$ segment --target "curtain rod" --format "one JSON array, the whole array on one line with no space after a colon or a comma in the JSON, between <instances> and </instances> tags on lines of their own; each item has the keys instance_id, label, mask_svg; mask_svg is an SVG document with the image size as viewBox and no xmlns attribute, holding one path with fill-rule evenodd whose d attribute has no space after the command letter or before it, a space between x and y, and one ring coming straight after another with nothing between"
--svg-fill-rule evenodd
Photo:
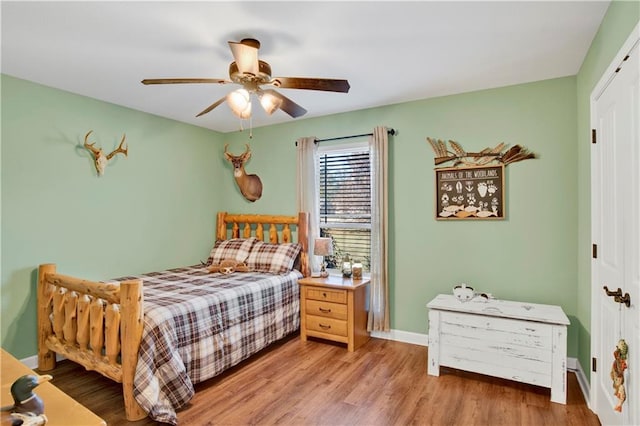
<instances>
[{"instance_id":1,"label":"curtain rod","mask_svg":"<svg viewBox=\"0 0 640 426\"><path fill-rule=\"evenodd\" d=\"M315 139L318 144L319 142L332 141L346 139L361 137L367 136L371 136L374 134L372 133L367 133L365 134L353 135L347 136L343 136L331 138L319 139ZM388 135L395 135L396 131L392 128L387 130Z\"/></svg>"},{"instance_id":2,"label":"curtain rod","mask_svg":"<svg viewBox=\"0 0 640 426\"><path fill-rule=\"evenodd\" d=\"M362 137L367 136L371 136L374 134L372 133L364 133L366 134L351 135L347 136L343 136L331 138L320 139L316 139L315 142L316 143L324 142L329 141L333 141L347 139ZM392 128L387 130L387 133L392 136L396 134L396 130ZM297 145L297 140L295 143L296 147Z\"/></svg>"}]
</instances>

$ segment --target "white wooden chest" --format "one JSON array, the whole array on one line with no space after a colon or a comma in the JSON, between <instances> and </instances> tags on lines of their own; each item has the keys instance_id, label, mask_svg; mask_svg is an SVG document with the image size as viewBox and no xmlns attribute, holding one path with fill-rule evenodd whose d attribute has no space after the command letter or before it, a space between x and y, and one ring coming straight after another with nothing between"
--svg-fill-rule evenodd
<instances>
[{"instance_id":1,"label":"white wooden chest","mask_svg":"<svg viewBox=\"0 0 640 426\"><path fill-rule=\"evenodd\" d=\"M452 295L441 294L428 303L429 319L428 375L439 376L440 365L550 388L552 402L566 404L566 345L567 327L570 323L562 308L558 306L499 300L488 300L479 296L467 302L461 302Z\"/></svg>"}]
</instances>

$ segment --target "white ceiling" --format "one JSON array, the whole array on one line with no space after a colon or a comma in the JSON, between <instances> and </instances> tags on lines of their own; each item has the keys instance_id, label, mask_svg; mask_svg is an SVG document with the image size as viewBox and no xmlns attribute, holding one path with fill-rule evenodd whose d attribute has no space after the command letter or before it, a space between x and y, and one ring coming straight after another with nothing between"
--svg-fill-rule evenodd
<instances>
[{"instance_id":1,"label":"white ceiling","mask_svg":"<svg viewBox=\"0 0 640 426\"><path fill-rule=\"evenodd\" d=\"M274 76L347 78L352 86L348 94L304 90L278 89L285 95L309 111L301 119L433 97L577 74L610 1L507 1L318 2L308 1L286 2L203 2L12 2L2 1L2 73L97 99L222 132L239 130L240 122L224 104L198 119L196 114L238 86L210 84L144 86L139 82L144 78L198 77L209 78L228 78L228 65L233 59L226 41L250 37L261 40L260 58L271 65ZM253 127L295 120L279 110L269 117L259 108L254 108Z\"/></svg>"}]
</instances>

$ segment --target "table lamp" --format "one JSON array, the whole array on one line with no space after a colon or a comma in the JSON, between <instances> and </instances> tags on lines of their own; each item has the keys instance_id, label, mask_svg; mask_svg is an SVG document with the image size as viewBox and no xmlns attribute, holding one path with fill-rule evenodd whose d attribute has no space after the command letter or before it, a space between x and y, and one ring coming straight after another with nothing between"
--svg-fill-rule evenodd
<instances>
[{"instance_id":1,"label":"table lamp","mask_svg":"<svg viewBox=\"0 0 640 426\"><path fill-rule=\"evenodd\" d=\"M324 257L332 255L333 253L332 238L321 237L314 240L314 255L321 256L323 257L321 269L319 276L323 277L327 277L329 275L326 270Z\"/></svg>"}]
</instances>

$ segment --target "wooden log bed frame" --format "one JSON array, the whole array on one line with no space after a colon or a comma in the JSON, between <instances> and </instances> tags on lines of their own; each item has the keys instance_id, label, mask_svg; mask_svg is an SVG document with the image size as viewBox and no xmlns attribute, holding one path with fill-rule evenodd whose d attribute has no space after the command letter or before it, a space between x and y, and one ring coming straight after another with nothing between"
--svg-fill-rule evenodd
<instances>
[{"instance_id":1,"label":"wooden log bed frame","mask_svg":"<svg viewBox=\"0 0 640 426\"><path fill-rule=\"evenodd\" d=\"M39 266L37 297L38 345L38 367L42 372L55 369L56 353L83 366L88 370L94 370L108 378L122 384L126 417L130 421L140 420L148 415L134 399L133 384L143 327L143 283L141 279L113 283L97 282L64 275L56 273L56 264L43 264ZM305 277L310 275L308 252L308 214L303 212L295 216L243 214L230 214L221 211L217 216L216 240L255 237L263 241L266 232L270 243L283 243L292 242L291 226L297 227L297 240L302 246L300 258L300 270Z\"/></svg>"}]
</instances>

